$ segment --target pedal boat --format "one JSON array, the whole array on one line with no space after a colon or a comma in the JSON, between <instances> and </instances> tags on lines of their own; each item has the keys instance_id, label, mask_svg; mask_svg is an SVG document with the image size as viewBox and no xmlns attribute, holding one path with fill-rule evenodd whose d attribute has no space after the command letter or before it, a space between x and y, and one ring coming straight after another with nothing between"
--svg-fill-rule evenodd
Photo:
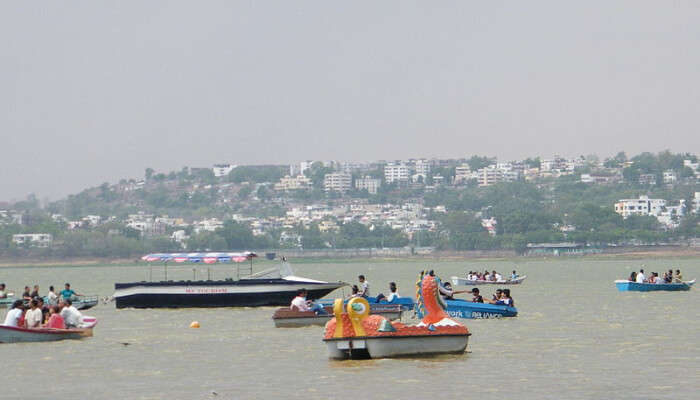
<instances>
[{"instance_id":1,"label":"pedal boat","mask_svg":"<svg viewBox=\"0 0 700 400\"><path fill-rule=\"evenodd\" d=\"M317 314L312 311L302 311L290 310L289 307L283 307L276 310L272 317L275 327L281 328L288 327L300 327L317 325L318 326L323 326L334 316L332 307L325 307L327 314ZM400 320L403 312L400 305L370 304L370 314L380 315L389 320Z\"/></svg>"}]
</instances>

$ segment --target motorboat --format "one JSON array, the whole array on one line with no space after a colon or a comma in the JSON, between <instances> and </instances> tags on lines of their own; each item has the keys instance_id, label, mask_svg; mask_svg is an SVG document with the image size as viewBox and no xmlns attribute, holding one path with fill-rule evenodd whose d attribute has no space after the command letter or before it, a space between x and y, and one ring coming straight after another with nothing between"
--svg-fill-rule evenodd
<instances>
[{"instance_id":1,"label":"motorboat","mask_svg":"<svg viewBox=\"0 0 700 400\"><path fill-rule=\"evenodd\" d=\"M257 255L251 252L242 253L162 253L145 255L142 259L147 262L162 261L167 272L167 263L171 261L178 263L188 262L193 263L242 262L249 261L251 274L247 276L222 280L150 281L123 283L115 283L115 292L113 297L117 308L156 308L274 306L288 305L300 289L306 289L310 298L320 298L347 284L343 282L327 282L295 276L289 264L284 259L280 267L252 274L252 261Z\"/></svg>"},{"instance_id":2,"label":"motorboat","mask_svg":"<svg viewBox=\"0 0 700 400\"><path fill-rule=\"evenodd\" d=\"M485 319L492 318L513 317L517 316L517 308L504 305L485 303L477 303L466 300L458 299L454 300L446 300L447 308L447 313L452 317L470 319Z\"/></svg>"}]
</instances>

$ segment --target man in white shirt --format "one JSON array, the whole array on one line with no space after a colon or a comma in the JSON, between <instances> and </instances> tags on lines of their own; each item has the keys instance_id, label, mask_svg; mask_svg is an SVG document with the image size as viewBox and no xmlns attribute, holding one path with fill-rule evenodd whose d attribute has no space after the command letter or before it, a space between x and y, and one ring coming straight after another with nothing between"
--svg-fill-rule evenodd
<instances>
[{"instance_id":1,"label":"man in white shirt","mask_svg":"<svg viewBox=\"0 0 700 400\"><path fill-rule=\"evenodd\" d=\"M642 269L640 269L640 270L636 277L636 283L644 283L646 278L644 274L644 270Z\"/></svg>"},{"instance_id":2,"label":"man in white shirt","mask_svg":"<svg viewBox=\"0 0 700 400\"><path fill-rule=\"evenodd\" d=\"M369 292L370 287L369 283L366 280L364 275L359 275L358 278L360 284L360 288L359 295L366 298L370 296L370 290Z\"/></svg>"},{"instance_id":3,"label":"man in white shirt","mask_svg":"<svg viewBox=\"0 0 700 400\"><path fill-rule=\"evenodd\" d=\"M51 286L49 287L49 291L47 295L48 299L48 304L51 305L56 305L58 301L58 295L55 293L54 288L55 287Z\"/></svg>"},{"instance_id":4,"label":"man in white shirt","mask_svg":"<svg viewBox=\"0 0 700 400\"><path fill-rule=\"evenodd\" d=\"M30 303L30 310L27 310L25 314L25 327L30 329L37 328L41 327L41 324L43 319L43 315L42 311L38 306L38 301L34 298Z\"/></svg>"},{"instance_id":5,"label":"man in white shirt","mask_svg":"<svg viewBox=\"0 0 700 400\"><path fill-rule=\"evenodd\" d=\"M395 282L390 282L389 286L390 290L390 295L386 298L387 302L392 302L396 299L400 298L399 294L397 290L397 286Z\"/></svg>"},{"instance_id":6,"label":"man in white shirt","mask_svg":"<svg viewBox=\"0 0 700 400\"><path fill-rule=\"evenodd\" d=\"M503 280L502 277L502 275L500 273L496 272L495 275L495 281L499 281L499 282Z\"/></svg>"},{"instance_id":7,"label":"man in white shirt","mask_svg":"<svg viewBox=\"0 0 700 400\"><path fill-rule=\"evenodd\" d=\"M306 289L302 288L297 292L297 296L293 299L290 305L290 310L307 311L313 311L317 314L327 314L326 310L320 304L309 301L306 300L307 293Z\"/></svg>"},{"instance_id":8,"label":"man in white shirt","mask_svg":"<svg viewBox=\"0 0 700 400\"><path fill-rule=\"evenodd\" d=\"M60 314L64 321L66 328L77 328L81 326L82 322L82 314L72 305L72 301L69 299L67 299L62 302L62 309Z\"/></svg>"},{"instance_id":9,"label":"man in white shirt","mask_svg":"<svg viewBox=\"0 0 700 400\"><path fill-rule=\"evenodd\" d=\"M18 300L13 303L12 309L7 312L3 325L6 326L18 327L19 321L21 319L23 310L23 300Z\"/></svg>"},{"instance_id":10,"label":"man in white shirt","mask_svg":"<svg viewBox=\"0 0 700 400\"><path fill-rule=\"evenodd\" d=\"M0 299L3 298L7 298L6 287L4 283L0 283Z\"/></svg>"}]
</instances>

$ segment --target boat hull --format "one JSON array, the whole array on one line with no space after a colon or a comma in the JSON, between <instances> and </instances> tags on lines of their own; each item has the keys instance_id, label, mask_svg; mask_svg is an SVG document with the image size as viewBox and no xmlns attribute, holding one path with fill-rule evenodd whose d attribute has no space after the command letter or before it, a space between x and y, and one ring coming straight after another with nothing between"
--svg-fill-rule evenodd
<instances>
[{"instance_id":1,"label":"boat hull","mask_svg":"<svg viewBox=\"0 0 700 400\"><path fill-rule=\"evenodd\" d=\"M299 289L304 288L308 291L308 298L319 298L327 295L345 284L341 282L336 283L291 281L280 279L251 279L236 281L202 281L180 282L146 282L123 284L115 284L115 299L117 308L174 308L197 307L234 307L277 306L288 305L296 295Z\"/></svg>"},{"instance_id":2,"label":"boat hull","mask_svg":"<svg viewBox=\"0 0 700 400\"><path fill-rule=\"evenodd\" d=\"M414 306L414 302L412 298L408 297L401 297L396 299L392 302L388 302L384 301L377 302L376 297L368 297L367 300L371 306L380 305L384 306L385 305L391 306L392 305L399 305L403 311L413 310ZM332 307L335 299L323 299L319 301L324 307ZM344 304L347 304L348 300L344 300Z\"/></svg>"},{"instance_id":3,"label":"boat hull","mask_svg":"<svg viewBox=\"0 0 700 400\"><path fill-rule=\"evenodd\" d=\"M660 284L631 282L626 280L618 280L614 282L619 291L639 291L643 292L654 291L689 291L695 282L695 280L681 283L666 283Z\"/></svg>"},{"instance_id":4,"label":"boat hull","mask_svg":"<svg viewBox=\"0 0 700 400\"><path fill-rule=\"evenodd\" d=\"M323 315L318 315L311 311L302 312L289 310L289 308L285 307L276 311L272 318L276 327L283 328L289 327L320 326L324 326L328 321L334 317L332 307L325 307L327 314ZM387 319L392 320L400 319L402 315L402 311L399 305L394 306L374 305L370 305L370 314L375 314L380 315Z\"/></svg>"},{"instance_id":5,"label":"boat hull","mask_svg":"<svg viewBox=\"0 0 700 400\"><path fill-rule=\"evenodd\" d=\"M447 307L446 312L452 317L468 319L485 319L509 317L516 317L518 312L516 308L503 305L499 305L484 303L476 303L460 300L446 300Z\"/></svg>"},{"instance_id":6,"label":"boat hull","mask_svg":"<svg viewBox=\"0 0 700 400\"><path fill-rule=\"evenodd\" d=\"M93 317L83 316L83 328L75 329L29 329L17 327L13 327L0 325L0 343L38 342L44 342L80 339L93 336L93 327L97 324L97 320Z\"/></svg>"},{"instance_id":7,"label":"boat hull","mask_svg":"<svg viewBox=\"0 0 700 400\"><path fill-rule=\"evenodd\" d=\"M449 335L388 336L382 337L364 337L324 339L328 349L329 358L336 359L361 358L385 358L419 356L424 356L446 354L463 354L467 347L470 334Z\"/></svg>"},{"instance_id":8,"label":"boat hull","mask_svg":"<svg viewBox=\"0 0 700 400\"><path fill-rule=\"evenodd\" d=\"M467 286L490 285L514 285L521 284L525 280L527 276L523 276L513 280L491 281L482 281L484 280L474 281L463 278L451 276L452 285L457 286Z\"/></svg>"}]
</instances>

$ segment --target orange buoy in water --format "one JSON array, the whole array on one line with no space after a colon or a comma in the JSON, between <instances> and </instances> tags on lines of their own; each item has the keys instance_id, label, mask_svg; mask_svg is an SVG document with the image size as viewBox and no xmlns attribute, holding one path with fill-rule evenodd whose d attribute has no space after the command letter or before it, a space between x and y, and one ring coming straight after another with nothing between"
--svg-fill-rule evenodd
<instances>
[{"instance_id":1,"label":"orange buoy in water","mask_svg":"<svg viewBox=\"0 0 700 400\"><path fill-rule=\"evenodd\" d=\"M200 328L200 325L198 321L193 321L192 323L191 321L190 328Z\"/></svg>"}]
</instances>

